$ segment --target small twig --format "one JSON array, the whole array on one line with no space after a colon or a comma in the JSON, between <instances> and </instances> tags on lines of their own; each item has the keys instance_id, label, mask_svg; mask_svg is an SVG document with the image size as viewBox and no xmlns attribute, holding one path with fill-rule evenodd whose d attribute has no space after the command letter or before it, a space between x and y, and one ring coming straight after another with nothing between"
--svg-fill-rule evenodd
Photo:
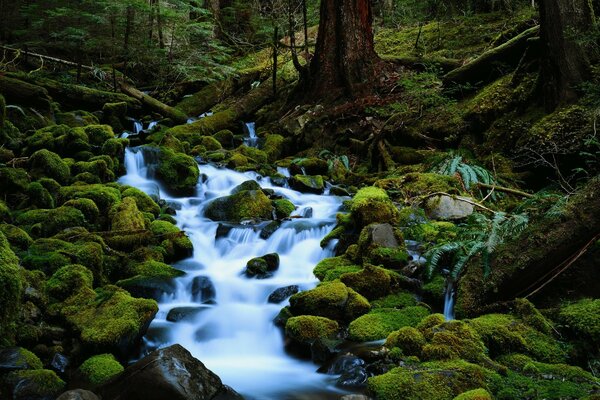
<instances>
[{"instance_id":1,"label":"small twig","mask_svg":"<svg viewBox=\"0 0 600 400\"><path fill-rule=\"evenodd\" d=\"M507 193L529 198L533 198L534 196L533 195L520 190L496 185L492 185L481 183L477 183L476 185L483 188L494 190ZM486 199L482 200L483 201Z\"/></svg>"},{"instance_id":2,"label":"small twig","mask_svg":"<svg viewBox=\"0 0 600 400\"><path fill-rule=\"evenodd\" d=\"M417 198L417 204L422 202L427 199L431 197L440 196L447 196L452 198L456 198L458 196L443 192L437 192L422 196ZM465 202L489 212L494 213L492 214L497 214L498 212L491 209L477 202L476 202L464 197L460 197L459 200Z\"/></svg>"}]
</instances>

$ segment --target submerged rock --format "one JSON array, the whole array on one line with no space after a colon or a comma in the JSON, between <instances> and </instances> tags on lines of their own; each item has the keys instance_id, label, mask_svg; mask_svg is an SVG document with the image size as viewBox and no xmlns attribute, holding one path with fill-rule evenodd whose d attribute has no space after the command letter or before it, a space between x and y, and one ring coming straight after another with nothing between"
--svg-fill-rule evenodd
<instances>
[{"instance_id":1,"label":"submerged rock","mask_svg":"<svg viewBox=\"0 0 600 400\"><path fill-rule=\"evenodd\" d=\"M282 287L277 289L269 295L268 300L269 303L280 303L282 302L299 291L299 287L296 285L289 285L291 286Z\"/></svg>"},{"instance_id":2,"label":"submerged rock","mask_svg":"<svg viewBox=\"0 0 600 400\"><path fill-rule=\"evenodd\" d=\"M273 215L273 207L269 198L260 190L247 190L228 196L221 197L214 200L205 207L205 216L215 221L226 221L238 223L243 220L252 219L272 219Z\"/></svg>"},{"instance_id":3,"label":"submerged rock","mask_svg":"<svg viewBox=\"0 0 600 400\"><path fill-rule=\"evenodd\" d=\"M254 258L248 261L245 272L246 276L255 278L260 279L264 279L268 278L272 276L274 271L278 270L280 261L277 253L273 253L262 256Z\"/></svg>"},{"instance_id":4,"label":"submerged rock","mask_svg":"<svg viewBox=\"0 0 600 400\"><path fill-rule=\"evenodd\" d=\"M218 376L206 368L203 363L196 359L184 348L180 345L174 345L167 348L157 350L130 366L118 377L101 388L99 392L104 400L188 400L192 399L215 400L229 400L244 399L239 394L224 384Z\"/></svg>"}]
</instances>

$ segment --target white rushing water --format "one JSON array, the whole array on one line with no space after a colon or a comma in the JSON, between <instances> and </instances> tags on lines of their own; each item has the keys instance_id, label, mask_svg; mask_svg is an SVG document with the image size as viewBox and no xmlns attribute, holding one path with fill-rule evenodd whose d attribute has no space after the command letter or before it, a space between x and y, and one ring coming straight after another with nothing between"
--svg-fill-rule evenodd
<instances>
[{"instance_id":1,"label":"white rushing water","mask_svg":"<svg viewBox=\"0 0 600 400\"><path fill-rule=\"evenodd\" d=\"M173 294L163 296L159 304L159 311L145 339L148 350L179 343L221 377L224 383L229 385L249 399L314 399L339 398L339 393L332 385L332 377L315 373L317 365L290 357L284 350L284 341L280 329L273 324L273 319L287 302L273 305L266 300L275 289L296 284L303 290L314 287L317 281L312 272L318 260L334 255L332 249L321 249L319 242L335 225L335 215L343 201L340 197L299 193L288 188L274 186L268 178L260 178L255 172L241 173L204 164L199 168L206 178L197 186L197 196L185 198L170 197L153 177L141 151L127 148L125 158L127 174L120 179L121 183L136 187L151 195L158 195L177 210L175 218L179 227L187 232L194 246L193 257L173 266L186 272L185 276L176 280L177 289ZM233 227L224 237L216 238L219 223L203 217L203 210L212 199L230 194L233 188L250 179L256 180L264 188L271 189L293 202L297 207L294 215L311 215L311 218L298 218L283 222L280 228L267 239L262 239L258 227L250 225ZM268 279L249 279L242 273L249 259L277 251L281 260L279 269ZM188 311L187 318L178 322L167 321L168 313L175 308ZM215 287L204 291L204 296L193 295L193 288L202 286Z\"/></svg>"},{"instance_id":2,"label":"white rushing water","mask_svg":"<svg viewBox=\"0 0 600 400\"><path fill-rule=\"evenodd\" d=\"M454 310L455 293L454 292L454 285L452 280L448 280L446 284L445 292L444 309L444 316L446 320L451 320L455 319Z\"/></svg>"}]
</instances>

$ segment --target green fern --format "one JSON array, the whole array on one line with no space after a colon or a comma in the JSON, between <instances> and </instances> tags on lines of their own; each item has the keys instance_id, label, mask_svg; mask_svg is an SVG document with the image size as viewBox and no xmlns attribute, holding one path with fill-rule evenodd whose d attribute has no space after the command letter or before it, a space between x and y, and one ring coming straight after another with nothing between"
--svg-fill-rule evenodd
<instances>
[{"instance_id":1,"label":"green fern","mask_svg":"<svg viewBox=\"0 0 600 400\"><path fill-rule=\"evenodd\" d=\"M480 183L490 185L495 185L498 183L492 174L484 168L478 165L471 164L466 162L461 155L451 155L433 167L430 171L442 175L455 176L457 173L460 177L466 190L469 191ZM492 193L491 197L493 201L497 198L496 193Z\"/></svg>"},{"instance_id":2,"label":"green fern","mask_svg":"<svg viewBox=\"0 0 600 400\"><path fill-rule=\"evenodd\" d=\"M456 241L433 247L424 254L427 260L427 273L430 278L435 270L441 269L443 260L450 260L450 275L455 281L459 277L463 269L473 257L481 256L485 277L490 273L490 257L496 249L506 238L517 236L527 227L530 218L525 214L510 215L498 211L491 219L482 214L473 214L465 224L461 226Z\"/></svg>"}]
</instances>

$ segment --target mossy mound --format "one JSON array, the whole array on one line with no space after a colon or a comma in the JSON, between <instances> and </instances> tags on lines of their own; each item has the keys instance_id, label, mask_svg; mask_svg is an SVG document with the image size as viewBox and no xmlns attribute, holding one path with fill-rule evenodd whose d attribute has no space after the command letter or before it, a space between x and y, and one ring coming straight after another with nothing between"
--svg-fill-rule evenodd
<instances>
[{"instance_id":1,"label":"mossy mound","mask_svg":"<svg viewBox=\"0 0 600 400\"><path fill-rule=\"evenodd\" d=\"M14 399L53 399L63 392L66 386L65 382L57 376L54 371L43 369L37 369L35 370L25 370L15 371L10 373L4 377L4 384L9 387Z\"/></svg>"},{"instance_id":2,"label":"mossy mound","mask_svg":"<svg viewBox=\"0 0 600 400\"><path fill-rule=\"evenodd\" d=\"M453 400L493 400L492 396L491 395L487 390L479 388L480 389L476 389L465 392L455 397Z\"/></svg>"},{"instance_id":3,"label":"mossy mound","mask_svg":"<svg viewBox=\"0 0 600 400\"><path fill-rule=\"evenodd\" d=\"M343 256L327 258L320 261L313 270L314 275L323 282L338 280L343 274L360 271L362 267L354 264L351 260Z\"/></svg>"},{"instance_id":4,"label":"mossy mound","mask_svg":"<svg viewBox=\"0 0 600 400\"><path fill-rule=\"evenodd\" d=\"M111 231L119 231L132 232L144 230L146 226L144 216L138 209L135 198L131 197L126 197L119 204L115 205L111 211Z\"/></svg>"},{"instance_id":5,"label":"mossy mound","mask_svg":"<svg viewBox=\"0 0 600 400\"><path fill-rule=\"evenodd\" d=\"M273 205L275 210L276 218L281 219L289 217L292 212L296 209L295 205L290 201L286 199L278 199L273 201Z\"/></svg>"},{"instance_id":6,"label":"mossy mound","mask_svg":"<svg viewBox=\"0 0 600 400\"><path fill-rule=\"evenodd\" d=\"M359 342L367 342L387 338L390 333L406 326L416 326L424 318L429 315L429 311L425 308L420 306L411 306L400 310L396 309L382 308L374 309L368 314L362 316L350 323L349 328L349 338L354 341Z\"/></svg>"},{"instance_id":7,"label":"mossy mound","mask_svg":"<svg viewBox=\"0 0 600 400\"><path fill-rule=\"evenodd\" d=\"M391 285L391 278L388 272L383 268L367 265L360 271L346 273L340 276L340 280L347 286L353 289L370 300L374 300L387 295L390 293Z\"/></svg>"},{"instance_id":8,"label":"mossy mound","mask_svg":"<svg viewBox=\"0 0 600 400\"><path fill-rule=\"evenodd\" d=\"M102 215L108 215L110 210L113 206L121 201L121 192L116 188L105 185L97 184L92 184L90 185L81 185L69 186L60 188L59 194L59 198L63 203L71 199L86 198L92 200L96 204Z\"/></svg>"},{"instance_id":9,"label":"mossy mound","mask_svg":"<svg viewBox=\"0 0 600 400\"><path fill-rule=\"evenodd\" d=\"M413 306L417 304L417 300L413 294L408 292L400 292L388 295L377 300L372 301L371 304L373 308L396 308L400 309L406 307Z\"/></svg>"},{"instance_id":10,"label":"mossy mound","mask_svg":"<svg viewBox=\"0 0 600 400\"><path fill-rule=\"evenodd\" d=\"M60 156L57 154L45 149L41 149L32 154L29 159L30 175L35 179L45 177L51 178L62 184L68 183L70 176L70 168L68 164L62 160Z\"/></svg>"},{"instance_id":11,"label":"mossy mound","mask_svg":"<svg viewBox=\"0 0 600 400\"><path fill-rule=\"evenodd\" d=\"M293 315L311 315L324 317L338 321L348 321L368 312L371 306L366 299L339 281L332 282L324 283L311 290L306 291L295 294L290 299L290 310Z\"/></svg>"},{"instance_id":12,"label":"mossy mound","mask_svg":"<svg viewBox=\"0 0 600 400\"><path fill-rule=\"evenodd\" d=\"M20 228L14 225L6 224L0 224L0 232L4 234L13 251L18 252L27 250L33 242L33 240L26 232Z\"/></svg>"},{"instance_id":13,"label":"mossy mound","mask_svg":"<svg viewBox=\"0 0 600 400\"><path fill-rule=\"evenodd\" d=\"M53 197L45 187L38 182L33 182L28 185L26 193L29 197L29 201L31 205L35 207L40 208L50 209L55 207L55 202Z\"/></svg>"},{"instance_id":14,"label":"mossy mound","mask_svg":"<svg viewBox=\"0 0 600 400\"><path fill-rule=\"evenodd\" d=\"M304 316L292 317L287 320L285 327L285 332L288 337L301 343L311 343L318 339L333 339L337 334L339 327L337 322L327 318L316 316Z\"/></svg>"},{"instance_id":15,"label":"mossy mound","mask_svg":"<svg viewBox=\"0 0 600 400\"><path fill-rule=\"evenodd\" d=\"M29 247L26 253L23 253L22 262L25 267L31 270L40 270L48 274L52 274L60 268L74 263L81 264L93 272L95 279L101 280L102 276L104 257L104 252L102 244L91 241L77 241L71 243L55 238L50 239L38 239Z\"/></svg>"},{"instance_id":16,"label":"mossy mound","mask_svg":"<svg viewBox=\"0 0 600 400\"><path fill-rule=\"evenodd\" d=\"M283 136L275 134L268 134L265 138L265 142L263 146L263 150L267 156L268 162L274 162L282 157L284 153L284 148L285 139Z\"/></svg>"},{"instance_id":17,"label":"mossy mound","mask_svg":"<svg viewBox=\"0 0 600 400\"><path fill-rule=\"evenodd\" d=\"M63 301L75 294L86 288L91 288L93 284L93 273L83 265L74 265L67 265L58 269L46 283L46 291L51 297L59 301Z\"/></svg>"},{"instance_id":18,"label":"mossy mound","mask_svg":"<svg viewBox=\"0 0 600 400\"><path fill-rule=\"evenodd\" d=\"M10 194L21 193L25 192L30 182L30 177L26 170L20 168L4 167L0 167L0 186L5 194Z\"/></svg>"},{"instance_id":19,"label":"mossy mound","mask_svg":"<svg viewBox=\"0 0 600 400\"><path fill-rule=\"evenodd\" d=\"M306 175L294 175L289 181L290 187L295 190L302 192L311 193L321 194L325 188L325 182L322 176L318 175L314 176Z\"/></svg>"},{"instance_id":20,"label":"mossy mound","mask_svg":"<svg viewBox=\"0 0 600 400\"><path fill-rule=\"evenodd\" d=\"M466 391L481 388L487 388L490 383L500 379L498 375L477 365L461 360L456 360L448 362L440 362L424 363L413 369L403 367L395 368L385 374L369 378L368 383L368 391L379 400L394 400L398 399L413 400L427 399L436 400L451 400L456 396Z\"/></svg>"},{"instance_id":21,"label":"mossy mound","mask_svg":"<svg viewBox=\"0 0 600 400\"><path fill-rule=\"evenodd\" d=\"M155 237L159 240L161 249L163 248L165 260L169 262L174 262L191 256L193 252L193 245L190 239L186 236L185 232L181 231L178 227L166 221L157 220L150 223L150 230Z\"/></svg>"},{"instance_id":22,"label":"mossy mound","mask_svg":"<svg viewBox=\"0 0 600 400\"><path fill-rule=\"evenodd\" d=\"M24 282L21 276L19 264L19 260L15 254L11 249L7 240L3 233L0 233L0 337L7 339L9 338L19 311Z\"/></svg>"},{"instance_id":23,"label":"mossy mound","mask_svg":"<svg viewBox=\"0 0 600 400\"><path fill-rule=\"evenodd\" d=\"M74 328L78 332L83 345L91 351L98 352L107 351L128 354L145 332L158 310L157 304L154 300L132 298L126 291L114 286L105 286L94 291L89 288L84 288L63 302L55 305L59 312Z\"/></svg>"},{"instance_id":24,"label":"mossy mound","mask_svg":"<svg viewBox=\"0 0 600 400\"><path fill-rule=\"evenodd\" d=\"M205 216L216 221L226 221L239 223L240 221L250 219L272 219L273 215L273 207L269 198L260 190L247 190L228 196L218 198L209 203L205 209Z\"/></svg>"},{"instance_id":25,"label":"mossy mound","mask_svg":"<svg viewBox=\"0 0 600 400\"><path fill-rule=\"evenodd\" d=\"M93 387L97 387L107 382L112 378L124 371L123 367L115 358L112 354L99 354L88 359L80 366L78 370L85 382L90 384Z\"/></svg>"},{"instance_id":26,"label":"mossy mound","mask_svg":"<svg viewBox=\"0 0 600 400\"><path fill-rule=\"evenodd\" d=\"M388 178L376 181L374 186L395 194L394 196L403 200L439 192L443 192L453 194L460 194L460 182L454 177L430 173L422 173L412 172L397 178Z\"/></svg>"},{"instance_id":27,"label":"mossy mound","mask_svg":"<svg viewBox=\"0 0 600 400\"><path fill-rule=\"evenodd\" d=\"M156 170L157 176L166 187L175 194L189 195L194 193L200 174L197 162L191 157L185 154L175 152L162 146L159 157L159 163Z\"/></svg>"},{"instance_id":28,"label":"mossy mound","mask_svg":"<svg viewBox=\"0 0 600 400\"><path fill-rule=\"evenodd\" d=\"M422 353L422 350L426 343L425 337L423 335L420 331L412 327L404 327L389 334L384 345L388 348L393 349L395 346L401 350L403 355L420 357Z\"/></svg>"},{"instance_id":29,"label":"mossy mound","mask_svg":"<svg viewBox=\"0 0 600 400\"><path fill-rule=\"evenodd\" d=\"M350 208L352 217L358 227L362 228L373 223L387 223L394 224L398 223L399 217L399 211L389 198L386 192L380 188L370 187L366 187L358 191L352 200Z\"/></svg>"},{"instance_id":30,"label":"mossy mound","mask_svg":"<svg viewBox=\"0 0 600 400\"><path fill-rule=\"evenodd\" d=\"M46 209L30 210L19 215L16 220L16 224L21 227L30 234L35 237L48 237L58 233L67 228L80 227L86 227L87 225L85 217L81 211L75 208L66 206L62 206L55 209Z\"/></svg>"},{"instance_id":31,"label":"mossy mound","mask_svg":"<svg viewBox=\"0 0 600 400\"><path fill-rule=\"evenodd\" d=\"M592 341L596 346L600 346L600 299L583 299L567 305L561 308L559 315L559 320L578 337L585 338Z\"/></svg>"}]
</instances>

